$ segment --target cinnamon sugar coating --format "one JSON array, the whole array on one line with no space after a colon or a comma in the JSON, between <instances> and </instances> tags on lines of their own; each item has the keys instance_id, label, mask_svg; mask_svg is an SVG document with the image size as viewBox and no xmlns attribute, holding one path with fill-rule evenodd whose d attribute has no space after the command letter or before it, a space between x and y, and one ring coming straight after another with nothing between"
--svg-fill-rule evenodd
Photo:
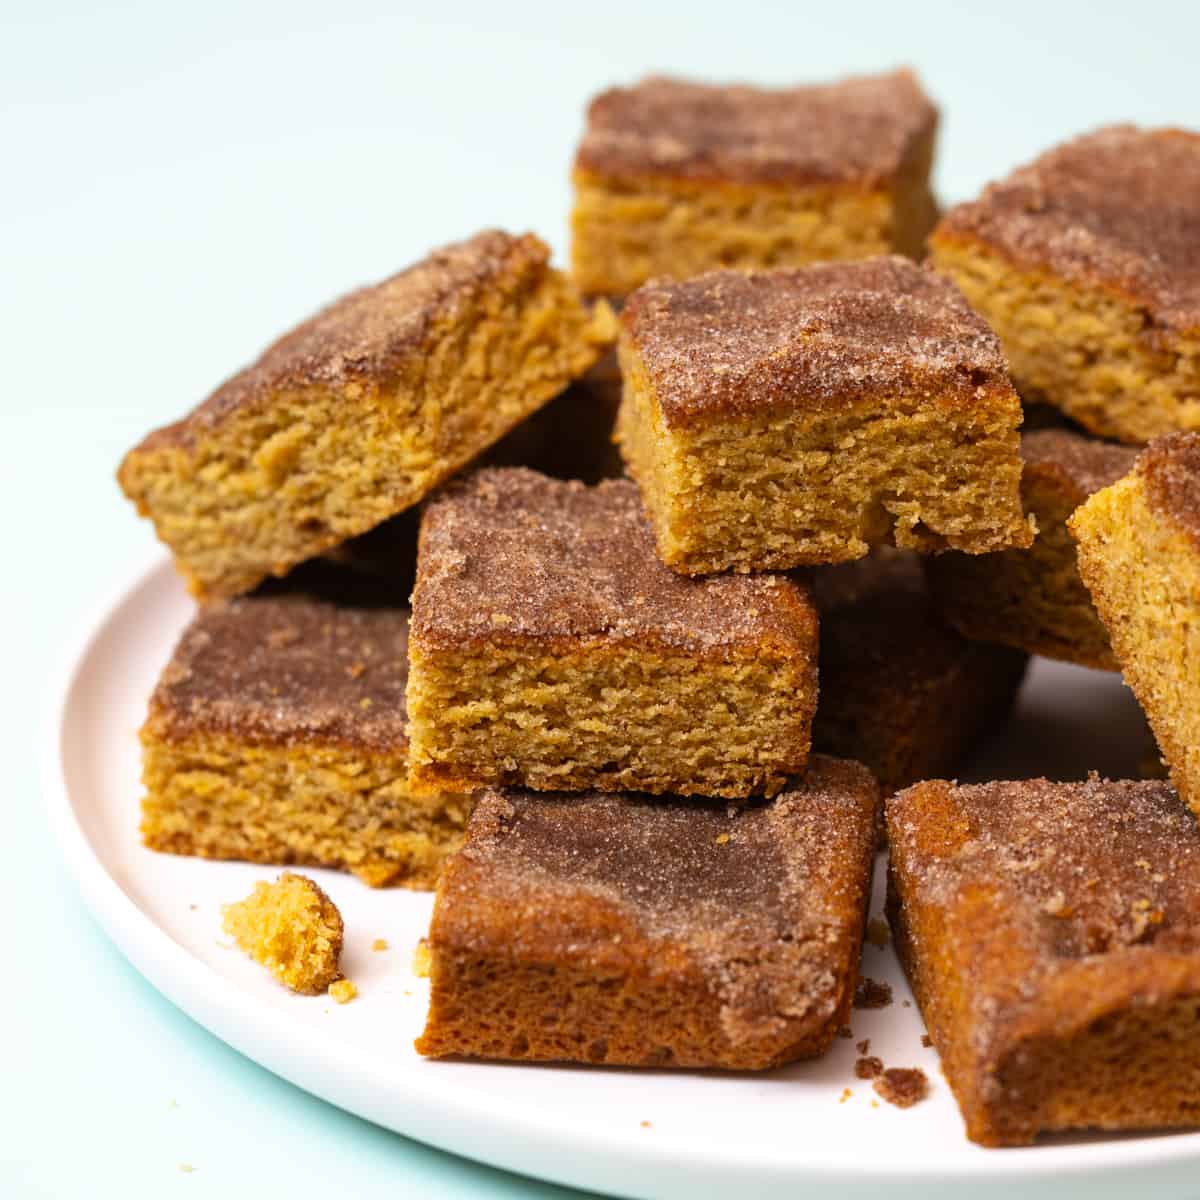
<instances>
[{"instance_id":1,"label":"cinnamon sugar coating","mask_svg":"<svg viewBox=\"0 0 1200 1200\"><path fill-rule=\"evenodd\" d=\"M1156 440L1145 449L1137 460L1137 473L1144 482L1150 505L1184 531L1200 546L1200 433L1189 432L1168 435Z\"/></svg>"},{"instance_id":2,"label":"cinnamon sugar coating","mask_svg":"<svg viewBox=\"0 0 1200 1200\"><path fill-rule=\"evenodd\" d=\"M158 736L179 741L196 735L225 735L256 745L288 745L319 741L402 755L407 744L405 698L409 612L406 607L380 605L376 598L389 590L383 585L369 591L360 584L355 595L352 580L343 583L339 597L313 590L266 588L261 593L205 605L184 633L150 700L150 714Z\"/></svg>"},{"instance_id":3,"label":"cinnamon sugar coating","mask_svg":"<svg viewBox=\"0 0 1200 1200\"><path fill-rule=\"evenodd\" d=\"M1027 474L1033 472L1041 478L1057 480L1082 502L1091 495L1115 482L1130 470L1139 453L1135 448L1113 444L1067 429L1041 429L1021 435L1021 452Z\"/></svg>"},{"instance_id":4,"label":"cinnamon sugar coating","mask_svg":"<svg viewBox=\"0 0 1200 1200\"><path fill-rule=\"evenodd\" d=\"M1084 783L1052 783L1045 779L960 786L934 780L899 793L886 803L891 850L889 914L901 956L972 1139L988 1144L1022 1144L1042 1130L1093 1127L1113 1129L1193 1124L1200 1023L1200 826L1167 783L1101 780L1094 775Z\"/></svg>"},{"instance_id":5,"label":"cinnamon sugar coating","mask_svg":"<svg viewBox=\"0 0 1200 1200\"><path fill-rule=\"evenodd\" d=\"M296 327L268 347L255 362L226 381L210 397L183 420L149 434L137 450L188 442L196 433L216 427L233 412L251 409L280 390L311 385L342 388L358 383L385 388L413 366L409 357L437 321L445 319L497 276L548 263L549 249L531 233L518 237L493 228L434 251L425 258L380 283L350 292Z\"/></svg>"},{"instance_id":6,"label":"cinnamon sugar coating","mask_svg":"<svg viewBox=\"0 0 1200 1200\"><path fill-rule=\"evenodd\" d=\"M637 348L668 429L716 412L743 412L781 407L805 412L838 411L865 397L894 395L916 388L935 394L940 402L970 403L989 391L1011 391L998 340L953 284L899 256L886 256L858 262L820 264L798 269L750 273L719 271L678 283L651 281L632 295L620 314L624 338Z\"/></svg>"},{"instance_id":7,"label":"cinnamon sugar coating","mask_svg":"<svg viewBox=\"0 0 1200 1200\"><path fill-rule=\"evenodd\" d=\"M416 1046L422 1054L581 1061L633 1065L759 1069L824 1051L849 1012L869 891L876 784L858 764L817 757L805 777L769 803L731 815L723 804L625 795L486 792L479 801L464 848L443 876L431 927L432 989L429 1021Z\"/></svg>"},{"instance_id":8,"label":"cinnamon sugar coating","mask_svg":"<svg viewBox=\"0 0 1200 1200\"><path fill-rule=\"evenodd\" d=\"M660 175L693 180L791 184L833 183L872 186L888 180L899 172L919 142L933 132L938 114L910 70L898 70L888 74L847 79L833 84L779 89L701 84L664 77L650 77L630 88L614 88L597 96L589 105L587 129L575 161L575 168L621 179Z\"/></svg>"},{"instance_id":9,"label":"cinnamon sugar coating","mask_svg":"<svg viewBox=\"0 0 1200 1200\"><path fill-rule=\"evenodd\" d=\"M936 237L979 239L1026 266L1043 267L1077 282L1111 287L1144 307L1147 323L1180 332L1200 330L1200 146L1200 134L1178 129L1140 129L1129 124L1098 130L1054 148L1000 182L990 185L977 201L955 207L943 218Z\"/></svg>"},{"instance_id":10,"label":"cinnamon sugar coating","mask_svg":"<svg viewBox=\"0 0 1200 1200\"><path fill-rule=\"evenodd\" d=\"M481 470L451 486L429 502L423 519L418 580L414 596L413 636L426 644L597 639L613 644L652 644L671 650L717 655L765 644L807 646L816 632L816 615L802 586L777 575L686 579L660 564L635 484L627 480L602 481L596 488L552 479L522 468Z\"/></svg>"}]
</instances>

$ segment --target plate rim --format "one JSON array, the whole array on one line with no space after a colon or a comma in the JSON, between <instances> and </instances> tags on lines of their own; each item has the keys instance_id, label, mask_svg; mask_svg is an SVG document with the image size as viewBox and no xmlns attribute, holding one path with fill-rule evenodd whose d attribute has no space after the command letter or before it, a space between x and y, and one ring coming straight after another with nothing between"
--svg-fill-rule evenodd
<instances>
[{"instance_id":1,"label":"plate rim","mask_svg":"<svg viewBox=\"0 0 1200 1200\"><path fill-rule=\"evenodd\" d=\"M940 1169L921 1162L874 1162L867 1154L852 1163L819 1158L800 1164L792 1157L742 1156L735 1142L716 1150L669 1135L641 1142L562 1121L541 1123L530 1105L519 1101L500 1110L436 1077L417 1078L411 1068L398 1077L353 1048L313 1043L310 1025L243 991L230 1003L228 981L174 939L136 904L111 874L78 819L66 774L66 741L76 688L99 641L127 604L173 566L158 546L129 563L81 610L48 675L38 722L39 783L54 839L84 903L109 938L145 980L191 1019L246 1057L308 1093L371 1122L454 1155L523 1175L582 1189L608 1188L621 1195L723 1194L723 1189L750 1184L791 1189L803 1184L833 1185L865 1194L884 1184L928 1190L969 1186L1008 1189L1017 1178L1028 1184L1081 1182L1102 1175L1115 1184L1121 1175L1186 1168L1200 1163L1200 1132L1159 1137L1115 1136L1112 1141L982 1151L979 1161ZM666 1189L628 1190L635 1171L647 1184L666 1183Z\"/></svg>"}]
</instances>

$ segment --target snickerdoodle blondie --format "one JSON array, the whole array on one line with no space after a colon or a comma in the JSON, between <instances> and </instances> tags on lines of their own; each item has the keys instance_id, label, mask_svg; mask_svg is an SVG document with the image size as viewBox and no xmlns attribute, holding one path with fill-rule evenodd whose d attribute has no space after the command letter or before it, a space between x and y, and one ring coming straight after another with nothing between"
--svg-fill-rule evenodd
<instances>
[{"instance_id":1,"label":"snickerdoodle blondie","mask_svg":"<svg viewBox=\"0 0 1200 1200\"><path fill-rule=\"evenodd\" d=\"M238 594L411 506L589 369L616 334L606 304L589 311L567 278L548 265L548 249L538 238L490 231L440 250L382 283L347 295L284 336L183 420L153 433L127 455L118 472L121 486L171 550L192 591L202 599Z\"/></svg>"}]
</instances>

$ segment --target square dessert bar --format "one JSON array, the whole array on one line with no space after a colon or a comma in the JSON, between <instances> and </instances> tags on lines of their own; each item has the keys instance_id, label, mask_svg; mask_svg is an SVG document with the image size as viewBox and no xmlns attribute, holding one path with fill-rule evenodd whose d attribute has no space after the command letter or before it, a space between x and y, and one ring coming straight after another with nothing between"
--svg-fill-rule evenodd
<instances>
[{"instance_id":1,"label":"square dessert bar","mask_svg":"<svg viewBox=\"0 0 1200 1200\"><path fill-rule=\"evenodd\" d=\"M430 930L431 1000L426 1029L415 1045L421 1054L642 1066L760 1070L823 1053L850 1015L870 888L877 786L865 767L817 756L804 779L764 805L732 812L719 802L629 795L486 791L479 800L463 850L449 861L439 888Z\"/></svg>"},{"instance_id":2,"label":"square dessert bar","mask_svg":"<svg viewBox=\"0 0 1200 1200\"><path fill-rule=\"evenodd\" d=\"M548 249L537 238L490 231L440 250L382 283L350 294L288 333L183 420L153 433L127 455L119 471L120 484L171 550L192 591L201 599L238 594L411 506L589 369L616 334L606 305L589 312L566 277L548 266Z\"/></svg>"},{"instance_id":3,"label":"square dessert bar","mask_svg":"<svg viewBox=\"0 0 1200 1200\"><path fill-rule=\"evenodd\" d=\"M659 563L634 483L608 480L593 488L520 469L486 469L451 485L427 504L422 525L413 609L408 694L412 786L464 792L488 785L553 790L638 790L741 798L776 791L806 763L816 692L817 616L802 584L776 576L692 580L675 574Z\"/></svg>"},{"instance_id":4,"label":"square dessert bar","mask_svg":"<svg viewBox=\"0 0 1200 1200\"><path fill-rule=\"evenodd\" d=\"M1191 1126L1200 1122L1200 826L1169 785L1161 782L1107 782L1094 776L1084 783L999 782L957 787L942 781L921 783L886 802L890 840L889 913L895 943L972 1140L990 1146L1029 1144L1039 1132L1091 1128L1113 1130Z\"/></svg>"},{"instance_id":5,"label":"square dessert bar","mask_svg":"<svg viewBox=\"0 0 1200 1200\"><path fill-rule=\"evenodd\" d=\"M1179 794L1200 816L1200 433L1176 433L1155 441L1137 459L1133 470L1114 485L1098 492L1071 517L1068 528L1078 543L1079 571L1110 634L1113 652L1124 676L1145 713Z\"/></svg>"},{"instance_id":6,"label":"square dessert bar","mask_svg":"<svg viewBox=\"0 0 1200 1200\"><path fill-rule=\"evenodd\" d=\"M715 86L659 77L602 93L591 102L573 170L572 260L575 280L589 294L623 296L654 276L682 278L719 267L764 268L897 252L919 257L937 212L929 183L938 113L911 72L904 70L825 85L768 90L745 86Z\"/></svg>"},{"instance_id":7,"label":"square dessert bar","mask_svg":"<svg viewBox=\"0 0 1200 1200\"><path fill-rule=\"evenodd\" d=\"M1024 434L1020 442L1024 466L1021 489L1025 510L1036 518L1038 533L1032 547L983 557L949 554L930 559L927 568L935 596L945 618L965 637L1017 647L1032 653L1104 670L1118 670L1105 628L1078 573L1075 544L1067 529L1067 520L1091 495L1117 481L1133 466L1137 449L1104 442L1069 430L1047 429Z\"/></svg>"},{"instance_id":8,"label":"square dessert bar","mask_svg":"<svg viewBox=\"0 0 1200 1200\"><path fill-rule=\"evenodd\" d=\"M979 200L951 209L929 240L934 266L950 274L1000 337L1022 396L1052 403L1095 434L1140 444L1173 429L1200 429L1200 134L1174 129L1141 130L1127 125L1100 130L1057 147L984 191Z\"/></svg>"},{"instance_id":9,"label":"square dessert bar","mask_svg":"<svg viewBox=\"0 0 1200 1200\"><path fill-rule=\"evenodd\" d=\"M409 792L405 702L409 611L380 605L360 580L327 587L334 570L309 566L298 571L310 592L274 589L205 606L184 633L153 694L142 733L144 797L142 831L145 844L155 850L211 858L349 869L369 884L432 888L443 859L460 844L470 804L464 795Z\"/></svg>"},{"instance_id":10,"label":"square dessert bar","mask_svg":"<svg viewBox=\"0 0 1200 1200\"><path fill-rule=\"evenodd\" d=\"M919 558L910 552L883 549L857 562L814 569L806 575L820 616L819 699L813 725L813 750L841 757L853 755L875 774L887 794L920 780L954 775L978 740L1001 727L1015 699L1026 670L1028 655L1008 647L968 641L942 622L932 604Z\"/></svg>"},{"instance_id":11,"label":"square dessert bar","mask_svg":"<svg viewBox=\"0 0 1200 1200\"><path fill-rule=\"evenodd\" d=\"M927 552L954 548L977 554L1030 543L1032 534L1020 506L1019 403L997 341L953 285L903 259L893 257L760 273L716 272L681 283L649 283L630 298L622 313L619 351L625 385L617 432L629 471L640 485L663 562L685 573L773 569L853 559L886 542Z\"/></svg>"}]
</instances>

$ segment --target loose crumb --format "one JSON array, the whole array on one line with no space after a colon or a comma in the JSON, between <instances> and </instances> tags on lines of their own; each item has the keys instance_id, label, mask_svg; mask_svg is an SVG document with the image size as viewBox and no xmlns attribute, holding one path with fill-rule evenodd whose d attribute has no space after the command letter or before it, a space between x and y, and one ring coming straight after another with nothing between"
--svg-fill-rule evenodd
<instances>
[{"instance_id":1,"label":"loose crumb","mask_svg":"<svg viewBox=\"0 0 1200 1200\"><path fill-rule=\"evenodd\" d=\"M931 1037L926 1033L921 1035L921 1045L926 1048L931 1048L933 1044Z\"/></svg>"},{"instance_id":2,"label":"loose crumb","mask_svg":"<svg viewBox=\"0 0 1200 1200\"><path fill-rule=\"evenodd\" d=\"M854 1069L856 1077L863 1080L874 1079L882 1073L884 1068L882 1060L876 1056L865 1056L857 1058Z\"/></svg>"},{"instance_id":3,"label":"loose crumb","mask_svg":"<svg viewBox=\"0 0 1200 1200\"><path fill-rule=\"evenodd\" d=\"M854 996L854 1007L865 1009L876 1009L888 1006L893 1002L892 986L884 981L878 981L864 976L859 979Z\"/></svg>"},{"instance_id":4,"label":"loose crumb","mask_svg":"<svg viewBox=\"0 0 1200 1200\"><path fill-rule=\"evenodd\" d=\"M375 938L371 946L372 951L381 952L389 949L389 945L385 938Z\"/></svg>"},{"instance_id":5,"label":"loose crumb","mask_svg":"<svg viewBox=\"0 0 1200 1200\"><path fill-rule=\"evenodd\" d=\"M878 1100L872 1099L870 1103L871 1108L876 1109L880 1107Z\"/></svg>"},{"instance_id":6,"label":"loose crumb","mask_svg":"<svg viewBox=\"0 0 1200 1200\"><path fill-rule=\"evenodd\" d=\"M179 1170L184 1173L190 1173L194 1172L195 1168L192 1164L182 1162L177 1165Z\"/></svg>"},{"instance_id":7,"label":"loose crumb","mask_svg":"<svg viewBox=\"0 0 1200 1200\"><path fill-rule=\"evenodd\" d=\"M866 929L866 940L872 945L882 949L888 945L891 936L890 929L886 921L878 918L872 918L868 923Z\"/></svg>"},{"instance_id":8,"label":"loose crumb","mask_svg":"<svg viewBox=\"0 0 1200 1200\"><path fill-rule=\"evenodd\" d=\"M339 910L317 884L305 876L285 870L274 883L260 881L244 901L222 905L222 928L244 952L269 970L283 984L297 993L321 994L339 975L339 961L345 929Z\"/></svg>"},{"instance_id":9,"label":"loose crumb","mask_svg":"<svg viewBox=\"0 0 1200 1200\"><path fill-rule=\"evenodd\" d=\"M643 1120L639 1123L641 1128L651 1128L651 1122L648 1120Z\"/></svg>"},{"instance_id":10,"label":"loose crumb","mask_svg":"<svg viewBox=\"0 0 1200 1200\"><path fill-rule=\"evenodd\" d=\"M901 1108L908 1108L926 1098L929 1092L929 1080L921 1068L889 1068L876 1078L872 1085L879 1096L889 1103Z\"/></svg>"},{"instance_id":11,"label":"loose crumb","mask_svg":"<svg viewBox=\"0 0 1200 1200\"><path fill-rule=\"evenodd\" d=\"M413 973L419 978L428 978L430 974L431 962L431 952L427 938L420 938L413 952L411 965Z\"/></svg>"},{"instance_id":12,"label":"loose crumb","mask_svg":"<svg viewBox=\"0 0 1200 1200\"><path fill-rule=\"evenodd\" d=\"M339 1005L348 1003L357 997L358 989L350 979L342 978L330 983L328 990L329 994Z\"/></svg>"},{"instance_id":13,"label":"loose crumb","mask_svg":"<svg viewBox=\"0 0 1200 1200\"><path fill-rule=\"evenodd\" d=\"M911 1002L907 998L901 1001L904 1008L911 1008Z\"/></svg>"},{"instance_id":14,"label":"loose crumb","mask_svg":"<svg viewBox=\"0 0 1200 1200\"><path fill-rule=\"evenodd\" d=\"M856 1049L860 1055L868 1055L870 1048L870 1039L866 1038L856 1043Z\"/></svg>"},{"instance_id":15,"label":"loose crumb","mask_svg":"<svg viewBox=\"0 0 1200 1200\"><path fill-rule=\"evenodd\" d=\"M839 1104L843 1104L853 1095L852 1091L849 1087L845 1087L838 1101Z\"/></svg>"},{"instance_id":16,"label":"loose crumb","mask_svg":"<svg viewBox=\"0 0 1200 1200\"><path fill-rule=\"evenodd\" d=\"M853 1037L853 1032L850 1026L843 1025L838 1027L837 1032L837 1037L844 1039L849 1039Z\"/></svg>"}]
</instances>

